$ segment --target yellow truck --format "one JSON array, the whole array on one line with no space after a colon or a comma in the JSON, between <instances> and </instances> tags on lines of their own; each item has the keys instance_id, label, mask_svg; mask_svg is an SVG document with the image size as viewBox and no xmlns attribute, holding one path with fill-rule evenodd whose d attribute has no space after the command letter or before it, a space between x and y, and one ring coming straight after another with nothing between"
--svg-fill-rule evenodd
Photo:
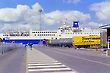
<instances>
[{"instance_id":1,"label":"yellow truck","mask_svg":"<svg viewBox=\"0 0 110 73\"><path fill-rule=\"evenodd\" d=\"M73 39L73 44L74 46L78 46L83 47L81 46L86 47L99 48L100 44L100 36L74 36Z\"/></svg>"}]
</instances>

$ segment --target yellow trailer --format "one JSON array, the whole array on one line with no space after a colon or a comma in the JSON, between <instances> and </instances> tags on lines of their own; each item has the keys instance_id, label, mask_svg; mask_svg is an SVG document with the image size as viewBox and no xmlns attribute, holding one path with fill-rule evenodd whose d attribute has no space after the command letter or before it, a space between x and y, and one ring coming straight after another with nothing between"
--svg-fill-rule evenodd
<instances>
[{"instance_id":1,"label":"yellow trailer","mask_svg":"<svg viewBox=\"0 0 110 73\"><path fill-rule=\"evenodd\" d=\"M100 36L74 36L73 39L73 45L76 46L91 46L98 45L99 47L100 43Z\"/></svg>"}]
</instances>

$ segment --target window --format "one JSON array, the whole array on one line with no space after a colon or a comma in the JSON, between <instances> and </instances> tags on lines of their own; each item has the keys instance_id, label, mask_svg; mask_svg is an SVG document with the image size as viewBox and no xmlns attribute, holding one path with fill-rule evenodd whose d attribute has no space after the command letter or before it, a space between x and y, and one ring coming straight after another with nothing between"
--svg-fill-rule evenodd
<instances>
[{"instance_id":1,"label":"window","mask_svg":"<svg viewBox=\"0 0 110 73\"><path fill-rule=\"evenodd\" d=\"M36 32L31 32L34 33Z\"/></svg>"}]
</instances>

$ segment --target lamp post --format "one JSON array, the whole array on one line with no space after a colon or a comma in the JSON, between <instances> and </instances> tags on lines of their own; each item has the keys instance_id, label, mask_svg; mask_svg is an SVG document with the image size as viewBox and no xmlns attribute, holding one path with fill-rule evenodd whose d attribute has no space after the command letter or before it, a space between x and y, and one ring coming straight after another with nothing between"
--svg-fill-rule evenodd
<instances>
[{"instance_id":1,"label":"lamp post","mask_svg":"<svg viewBox=\"0 0 110 73\"><path fill-rule=\"evenodd\" d=\"M40 28L40 32L42 30L41 27L41 22L42 18L41 20L42 16L42 9L39 10L40 16L40 23L39 21Z\"/></svg>"},{"instance_id":2,"label":"lamp post","mask_svg":"<svg viewBox=\"0 0 110 73\"><path fill-rule=\"evenodd\" d=\"M41 44L42 40L41 42L42 36L41 35L42 25L41 27L42 23L41 25L42 19L42 14L43 10L41 9L39 9L40 16L39 20L40 18L39 25L40 29L39 27L40 33L40 40L39 44Z\"/></svg>"}]
</instances>

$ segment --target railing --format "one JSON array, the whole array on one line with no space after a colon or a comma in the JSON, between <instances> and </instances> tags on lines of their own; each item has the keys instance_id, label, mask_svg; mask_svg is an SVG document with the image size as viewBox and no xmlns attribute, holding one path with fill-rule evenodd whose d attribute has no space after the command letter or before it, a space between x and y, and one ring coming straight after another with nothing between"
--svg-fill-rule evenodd
<instances>
[{"instance_id":1,"label":"railing","mask_svg":"<svg viewBox=\"0 0 110 73\"><path fill-rule=\"evenodd\" d=\"M18 44L14 43L7 43L1 42L0 45L0 54L2 54L2 55L7 52L18 48Z\"/></svg>"}]
</instances>

